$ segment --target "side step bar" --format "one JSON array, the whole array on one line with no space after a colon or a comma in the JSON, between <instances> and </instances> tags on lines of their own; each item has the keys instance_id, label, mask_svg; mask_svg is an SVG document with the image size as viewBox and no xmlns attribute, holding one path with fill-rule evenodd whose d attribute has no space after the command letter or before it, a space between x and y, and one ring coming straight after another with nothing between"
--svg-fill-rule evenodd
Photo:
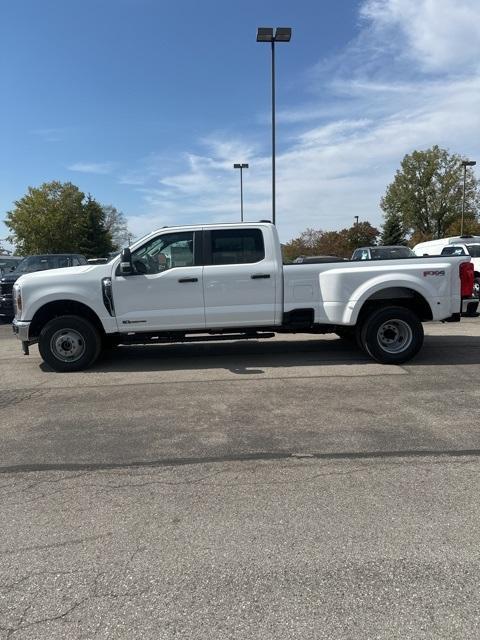
<instances>
[{"instance_id":1,"label":"side step bar","mask_svg":"<svg viewBox=\"0 0 480 640\"><path fill-rule=\"evenodd\" d=\"M170 336L166 335L142 334L127 334L123 336L118 336L118 344L130 345L131 344L165 344L172 343L195 342L224 341L229 341L253 339L260 339L271 338L275 336L275 332L247 332L245 333L225 334L203 335L174 335Z\"/></svg>"}]
</instances>

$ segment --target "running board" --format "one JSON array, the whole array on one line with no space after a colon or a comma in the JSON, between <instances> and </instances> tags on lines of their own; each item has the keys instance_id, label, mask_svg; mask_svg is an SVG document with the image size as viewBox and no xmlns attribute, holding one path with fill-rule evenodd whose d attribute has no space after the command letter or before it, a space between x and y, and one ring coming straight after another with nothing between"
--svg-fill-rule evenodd
<instances>
[{"instance_id":1,"label":"running board","mask_svg":"<svg viewBox=\"0 0 480 640\"><path fill-rule=\"evenodd\" d=\"M175 335L174 336L158 335L132 334L118 337L118 344L130 345L131 344L165 344L172 343L195 342L224 341L229 341L272 338L275 336L275 332L249 332L247 333L224 334L204 335L191 335L187 336Z\"/></svg>"}]
</instances>

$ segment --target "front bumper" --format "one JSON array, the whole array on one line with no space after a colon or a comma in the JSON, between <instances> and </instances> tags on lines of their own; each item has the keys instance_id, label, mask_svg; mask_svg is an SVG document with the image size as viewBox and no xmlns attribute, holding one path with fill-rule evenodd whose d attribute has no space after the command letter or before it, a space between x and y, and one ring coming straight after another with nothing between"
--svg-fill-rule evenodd
<instances>
[{"instance_id":1,"label":"front bumper","mask_svg":"<svg viewBox=\"0 0 480 640\"><path fill-rule=\"evenodd\" d=\"M462 308L461 315L465 317L475 317L478 315L477 311L479 304L479 298L467 298L462 300Z\"/></svg>"},{"instance_id":2,"label":"front bumper","mask_svg":"<svg viewBox=\"0 0 480 640\"><path fill-rule=\"evenodd\" d=\"M29 334L30 322L24 321L19 321L14 319L12 324L13 332L17 338L23 342L30 342Z\"/></svg>"}]
</instances>

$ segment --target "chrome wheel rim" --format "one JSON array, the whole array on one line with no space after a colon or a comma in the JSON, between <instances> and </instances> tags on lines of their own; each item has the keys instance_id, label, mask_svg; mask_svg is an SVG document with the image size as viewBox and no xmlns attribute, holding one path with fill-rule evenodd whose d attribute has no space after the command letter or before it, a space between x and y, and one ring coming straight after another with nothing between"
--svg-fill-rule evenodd
<instances>
[{"instance_id":1,"label":"chrome wheel rim","mask_svg":"<svg viewBox=\"0 0 480 640\"><path fill-rule=\"evenodd\" d=\"M476 280L475 279L473 289L473 293L475 297L479 297L480 291L480 281Z\"/></svg>"},{"instance_id":2,"label":"chrome wheel rim","mask_svg":"<svg viewBox=\"0 0 480 640\"><path fill-rule=\"evenodd\" d=\"M404 351L409 348L413 340L413 334L410 325L404 321L399 319L392 319L383 323L379 328L377 332L377 341L381 348L386 352L392 354L396 354Z\"/></svg>"},{"instance_id":3,"label":"chrome wheel rim","mask_svg":"<svg viewBox=\"0 0 480 640\"><path fill-rule=\"evenodd\" d=\"M79 360L85 352L86 348L84 338L78 331L71 329L63 329L54 333L50 342L51 351L56 358L63 362L74 362Z\"/></svg>"}]
</instances>

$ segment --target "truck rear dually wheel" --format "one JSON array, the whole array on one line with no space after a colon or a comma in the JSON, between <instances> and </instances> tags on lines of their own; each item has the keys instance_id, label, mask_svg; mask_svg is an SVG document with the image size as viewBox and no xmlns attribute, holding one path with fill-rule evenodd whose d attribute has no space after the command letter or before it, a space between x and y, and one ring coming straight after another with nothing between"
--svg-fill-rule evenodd
<instances>
[{"instance_id":1,"label":"truck rear dually wheel","mask_svg":"<svg viewBox=\"0 0 480 640\"><path fill-rule=\"evenodd\" d=\"M363 348L374 360L386 364L400 364L409 360L415 356L421 348L423 344L424 335L422 323L416 314L408 308L400 307L387 307L375 311L365 318L360 330L360 341Z\"/></svg>"},{"instance_id":2,"label":"truck rear dually wheel","mask_svg":"<svg viewBox=\"0 0 480 640\"><path fill-rule=\"evenodd\" d=\"M79 316L67 315L54 318L43 327L39 337L39 349L41 357L54 371L65 372L79 371L87 368L93 364L99 355L101 347L101 340L100 335L96 327L86 319Z\"/></svg>"},{"instance_id":3,"label":"truck rear dually wheel","mask_svg":"<svg viewBox=\"0 0 480 640\"><path fill-rule=\"evenodd\" d=\"M475 277L474 282L473 291L473 295L477 298L479 298L480 296L480 277Z\"/></svg>"}]
</instances>

